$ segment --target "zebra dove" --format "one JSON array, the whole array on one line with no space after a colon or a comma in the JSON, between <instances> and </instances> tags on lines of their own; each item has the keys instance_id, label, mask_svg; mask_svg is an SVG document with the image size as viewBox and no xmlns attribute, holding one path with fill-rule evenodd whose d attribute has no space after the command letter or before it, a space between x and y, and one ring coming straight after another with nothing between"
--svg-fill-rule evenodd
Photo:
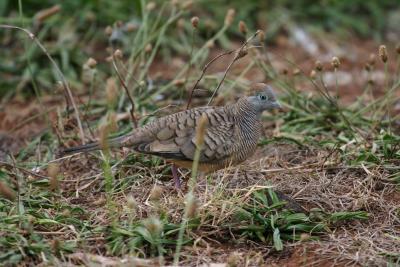
<instances>
[{"instance_id":1,"label":"zebra dove","mask_svg":"<svg viewBox=\"0 0 400 267\"><path fill-rule=\"evenodd\" d=\"M199 170L206 173L243 162L255 152L258 141L262 133L261 115L263 111L281 108L271 87L262 83L252 85L247 95L241 98L235 103L220 107L207 106L194 108L159 118L139 128L135 129L130 134L109 140L108 147L130 147L136 152L159 156L175 164L180 167L191 168L196 150L196 131L203 113L207 119L207 126L204 136L204 143L201 150L199 162ZM66 149L63 153L85 152L102 149L98 142Z\"/></svg>"}]
</instances>

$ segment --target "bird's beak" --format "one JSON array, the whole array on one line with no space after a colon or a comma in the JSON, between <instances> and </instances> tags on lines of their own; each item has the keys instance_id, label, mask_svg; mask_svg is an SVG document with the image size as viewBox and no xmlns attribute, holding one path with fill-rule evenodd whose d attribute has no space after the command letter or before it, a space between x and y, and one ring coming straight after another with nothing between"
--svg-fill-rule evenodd
<instances>
[{"instance_id":1,"label":"bird's beak","mask_svg":"<svg viewBox=\"0 0 400 267\"><path fill-rule=\"evenodd\" d=\"M273 108L275 109L282 110L282 108L281 104L277 101L276 100L273 104Z\"/></svg>"}]
</instances>

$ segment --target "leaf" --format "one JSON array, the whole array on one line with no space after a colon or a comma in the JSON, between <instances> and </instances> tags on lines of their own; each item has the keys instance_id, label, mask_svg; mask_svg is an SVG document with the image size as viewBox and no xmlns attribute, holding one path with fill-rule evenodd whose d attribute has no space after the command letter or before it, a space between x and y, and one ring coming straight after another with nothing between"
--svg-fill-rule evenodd
<instances>
[{"instance_id":1,"label":"leaf","mask_svg":"<svg viewBox=\"0 0 400 267\"><path fill-rule=\"evenodd\" d=\"M277 251L281 251L283 249L283 245L282 241L280 237L280 232L278 228L275 228L273 235L273 238L274 246Z\"/></svg>"}]
</instances>

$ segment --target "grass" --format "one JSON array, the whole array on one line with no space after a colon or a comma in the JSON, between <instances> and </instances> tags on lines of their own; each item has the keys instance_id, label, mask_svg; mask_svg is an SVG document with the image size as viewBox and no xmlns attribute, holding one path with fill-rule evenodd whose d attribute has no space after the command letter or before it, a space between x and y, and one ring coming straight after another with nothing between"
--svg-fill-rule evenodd
<instances>
[{"instance_id":1,"label":"grass","mask_svg":"<svg viewBox=\"0 0 400 267\"><path fill-rule=\"evenodd\" d=\"M64 36L52 33L62 19L61 14L56 14L43 23L37 35L68 80L78 107L79 117L85 129L84 135L79 134L78 121L69 107L63 109L65 84L55 93L49 92L58 78L42 51L28 42L20 32L5 32L3 38L10 38L19 44L9 51L17 55L25 45L27 49L14 58L15 62L29 67L30 71L23 75L16 69L6 81L2 106L8 106L19 96L52 108L48 116L33 114L33 126L42 129L35 136L29 135L28 143L12 156L8 155L0 161L0 262L5 265L63 264L108 264L117 266L123 263L154 265L175 263L192 265L220 260L235 265L270 263L288 251L299 248L312 249L316 255L310 261L332 259L344 264L351 263L367 265L398 264L400 260L398 236L399 209L398 188L400 181L400 134L394 107L400 82L395 69L392 74L385 66L386 78L380 94L371 98L368 84L359 99L350 105L344 105L335 94L338 88L325 88L322 71L314 79L303 73L297 76L282 74L263 55L274 56L268 48L248 49L248 55L237 61L247 60L263 72L264 77L281 90L280 100L285 108L285 112L264 115L263 119L268 138L261 140L256 156L243 165L226 169L205 177L197 177L194 167L187 196L174 191L168 164L158 158L105 149L100 153L78 155L55 161L59 147L79 144L97 137L115 136L134 130L133 116L141 126L156 116L172 112L178 108L168 108L170 104L183 109L192 84L203 74L199 88L212 88L203 95L194 97L192 106L206 104L213 91L223 83L219 97L231 94L226 88L246 88L248 81L243 82L250 68L241 68L235 65L229 74L226 63L222 68L227 75L225 79L211 71L202 70L213 51L212 43L229 44L228 33L235 30L226 18L218 19L220 27L208 36L201 32L203 20L200 16L200 30L195 32L190 23L191 6L158 2L155 9L145 1L138 1L135 5L140 21L134 31L126 30L128 26L116 22L108 36L93 24L80 36L84 22L62 23ZM186 59L175 72L158 79L151 68L164 61L171 62L177 55ZM98 47L97 53L86 55L78 47ZM36 88L34 99L21 89ZM96 57L98 64L89 68L88 57ZM314 89L312 95L300 90L303 86ZM21 10L28 10L30 4L22 1ZM25 120L17 128L23 129L30 122ZM107 41L117 44L106 50ZM21 20L32 20L20 12ZM260 251L261 255L250 254L251 250ZM23 77L17 86L15 77ZM175 34L176 23L182 25ZM182 171L186 178L192 175ZM290 68L299 67L291 62ZM251 45L260 46L255 40Z\"/></svg>"}]
</instances>

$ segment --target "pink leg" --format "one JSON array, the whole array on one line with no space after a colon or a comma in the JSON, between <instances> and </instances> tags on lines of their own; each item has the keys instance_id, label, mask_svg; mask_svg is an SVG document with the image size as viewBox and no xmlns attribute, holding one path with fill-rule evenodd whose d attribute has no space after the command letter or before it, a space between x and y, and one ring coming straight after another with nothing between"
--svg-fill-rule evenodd
<instances>
[{"instance_id":1,"label":"pink leg","mask_svg":"<svg viewBox=\"0 0 400 267\"><path fill-rule=\"evenodd\" d=\"M181 183L180 178L178 174L178 170L176 165L174 164L172 164L171 169L174 180L175 185L176 189L180 190L181 188Z\"/></svg>"}]
</instances>

